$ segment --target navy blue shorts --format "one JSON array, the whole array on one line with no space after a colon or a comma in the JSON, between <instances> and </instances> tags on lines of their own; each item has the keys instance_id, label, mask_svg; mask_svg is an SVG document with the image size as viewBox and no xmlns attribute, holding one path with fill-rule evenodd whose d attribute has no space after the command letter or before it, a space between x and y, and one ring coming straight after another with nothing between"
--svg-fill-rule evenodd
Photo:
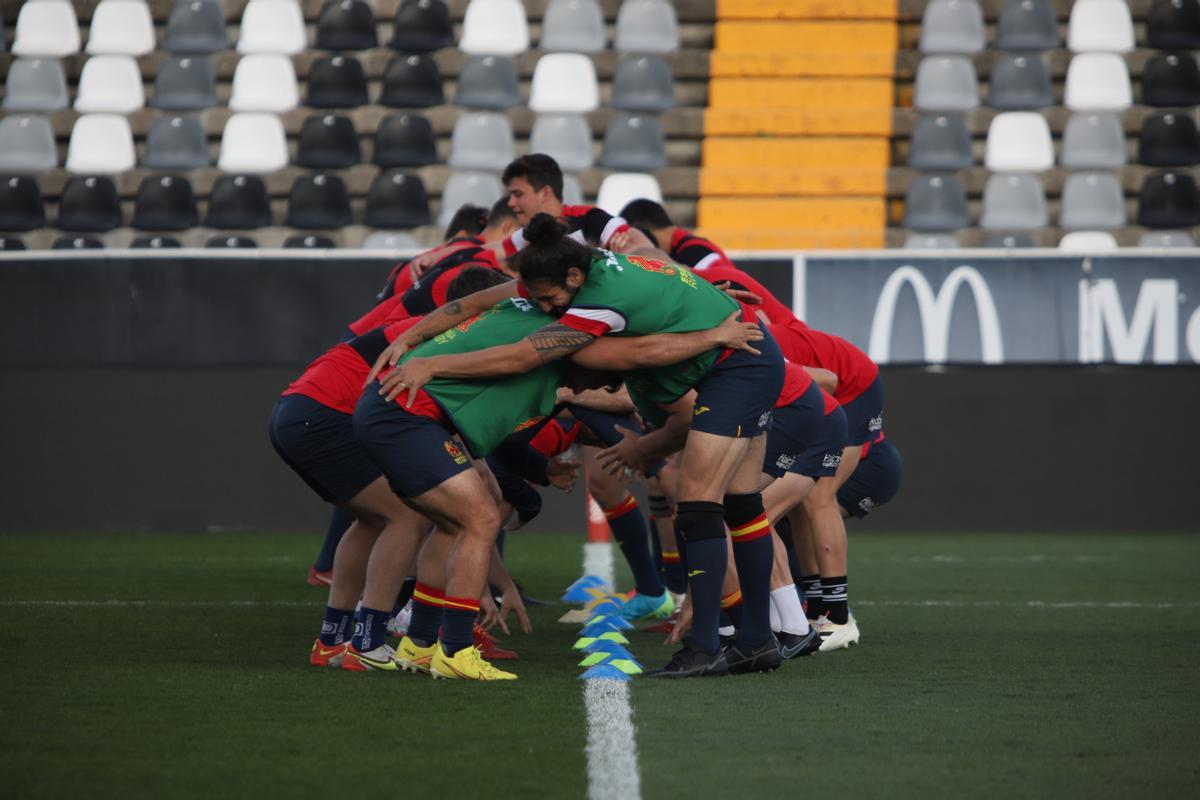
<instances>
[{"instance_id":1,"label":"navy blue shorts","mask_svg":"<svg viewBox=\"0 0 1200 800\"><path fill-rule=\"evenodd\" d=\"M328 502L343 505L380 477L381 473L354 437L352 416L328 407L304 395L294 394L281 397L272 412L269 422L269 435L276 452L315 492Z\"/></svg>"},{"instance_id":2,"label":"navy blue shorts","mask_svg":"<svg viewBox=\"0 0 1200 800\"><path fill-rule=\"evenodd\" d=\"M472 468L470 456L452 439L454 432L432 418L415 414L378 394L380 383L376 381L365 389L358 402L353 419L354 435L371 459L383 473L394 493L403 498L413 498L434 488L460 473Z\"/></svg>"},{"instance_id":3,"label":"navy blue shorts","mask_svg":"<svg viewBox=\"0 0 1200 800\"><path fill-rule=\"evenodd\" d=\"M814 381L803 394L789 405L775 409L762 471L778 479L788 471L815 479L834 475L840 463L846 435L845 414L839 406L828 415L824 414L824 396Z\"/></svg>"},{"instance_id":4,"label":"navy blue shorts","mask_svg":"<svg viewBox=\"0 0 1200 800\"><path fill-rule=\"evenodd\" d=\"M860 462L851 476L838 492L837 497L839 505L856 518L863 518L873 510L890 501L899 490L902 478L902 462L898 451L888 439L871 445L866 458Z\"/></svg>"},{"instance_id":5,"label":"navy blue shorts","mask_svg":"<svg viewBox=\"0 0 1200 800\"><path fill-rule=\"evenodd\" d=\"M757 356L744 350L736 350L709 370L695 387L697 393L691 429L720 436L735 438L753 438L770 430L773 407L782 390L785 372L784 358L775 340L768 330L760 324L765 338L753 345L762 354Z\"/></svg>"},{"instance_id":6,"label":"navy blue shorts","mask_svg":"<svg viewBox=\"0 0 1200 800\"><path fill-rule=\"evenodd\" d=\"M875 439L883 428L883 415L884 391L881 374L877 376L866 390L853 400L843 405L847 420L848 430L847 445L862 445Z\"/></svg>"}]
</instances>

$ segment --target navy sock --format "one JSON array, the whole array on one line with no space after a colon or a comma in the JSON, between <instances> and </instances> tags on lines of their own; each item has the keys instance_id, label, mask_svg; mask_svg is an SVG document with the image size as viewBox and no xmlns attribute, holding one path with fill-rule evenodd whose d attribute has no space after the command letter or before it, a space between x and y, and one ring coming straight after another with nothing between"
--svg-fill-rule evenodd
<instances>
[{"instance_id":1,"label":"navy sock","mask_svg":"<svg viewBox=\"0 0 1200 800\"><path fill-rule=\"evenodd\" d=\"M676 523L678 533L687 543L688 582L693 606L693 627L686 640L694 648L714 655L719 649L718 629L721 606L721 591L727 564L727 546L725 542L721 503L688 501L678 504Z\"/></svg>"},{"instance_id":2,"label":"navy sock","mask_svg":"<svg viewBox=\"0 0 1200 800\"><path fill-rule=\"evenodd\" d=\"M773 565L773 552L772 531L763 508L761 493L727 494L724 499L724 519L729 528L743 601L742 620L738 627L738 645L750 648L759 647L772 637L770 622L770 578Z\"/></svg>"},{"instance_id":3,"label":"navy sock","mask_svg":"<svg viewBox=\"0 0 1200 800\"><path fill-rule=\"evenodd\" d=\"M479 603L470 599L446 597L443 613L443 622L441 644L446 655L452 656L462 649L472 646L474 642L474 626L478 617Z\"/></svg>"},{"instance_id":4,"label":"navy sock","mask_svg":"<svg viewBox=\"0 0 1200 800\"><path fill-rule=\"evenodd\" d=\"M444 593L440 590L417 582L414 588L413 601L413 614L406 634L418 646L427 647L434 643L438 638L443 621L443 611Z\"/></svg>"},{"instance_id":5,"label":"navy sock","mask_svg":"<svg viewBox=\"0 0 1200 800\"><path fill-rule=\"evenodd\" d=\"M665 591L663 585L653 561L648 544L648 530L645 519L639 508L635 498L630 494L621 504L609 509L604 509L604 513L615 539L618 543L633 575L637 594L657 597Z\"/></svg>"},{"instance_id":6,"label":"navy sock","mask_svg":"<svg viewBox=\"0 0 1200 800\"><path fill-rule=\"evenodd\" d=\"M409 576L404 580L393 609L393 615L398 614L411 599L416 585L416 577Z\"/></svg>"},{"instance_id":7,"label":"navy sock","mask_svg":"<svg viewBox=\"0 0 1200 800\"><path fill-rule=\"evenodd\" d=\"M348 627L351 619L354 615L353 611L335 609L327 605L320 635L320 643L328 647L339 644L345 641Z\"/></svg>"},{"instance_id":8,"label":"navy sock","mask_svg":"<svg viewBox=\"0 0 1200 800\"><path fill-rule=\"evenodd\" d=\"M357 611L355 623L355 630L352 642L353 646L360 652L366 652L386 643L386 621L390 615L388 611L368 608L364 606Z\"/></svg>"},{"instance_id":9,"label":"navy sock","mask_svg":"<svg viewBox=\"0 0 1200 800\"><path fill-rule=\"evenodd\" d=\"M330 571L333 567L334 559L337 547L343 535L353 522L354 518L348 511L334 507L322 545L313 566L319 572Z\"/></svg>"}]
</instances>

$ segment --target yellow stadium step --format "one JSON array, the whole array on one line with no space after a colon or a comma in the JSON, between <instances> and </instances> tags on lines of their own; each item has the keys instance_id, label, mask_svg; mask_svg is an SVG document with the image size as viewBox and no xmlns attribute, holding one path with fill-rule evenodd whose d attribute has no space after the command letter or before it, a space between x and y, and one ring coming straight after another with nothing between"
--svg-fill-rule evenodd
<instances>
[{"instance_id":1,"label":"yellow stadium step","mask_svg":"<svg viewBox=\"0 0 1200 800\"><path fill-rule=\"evenodd\" d=\"M894 51L862 52L730 52L714 51L710 57L709 78L770 77L883 77L891 79L895 72L896 56Z\"/></svg>"},{"instance_id":2,"label":"yellow stadium step","mask_svg":"<svg viewBox=\"0 0 1200 800\"><path fill-rule=\"evenodd\" d=\"M777 166L782 167L871 167L886 168L889 161L888 139L881 137L801 137L789 138L721 137L707 136L702 143L702 164L707 167Z\"/></svg>"},{"instance_id":3,"label":"yellow stadium step","mask_svg":"<svg viewBox=\"0 0 1200 800\"><path fill-rule=\"evenodd\" d=\"M859 196L876 197L883 196L886 191L887 168L815 168L765 166L761 167L704 167L700 169L699 191L702 196L781 197L805 196L818 197Z\"/></svg>"},{"instance_id":4,"label":"yellow stadium step","mask_svg":"<svg viewBox=\"0 0 1200 800\"><path fill-rule=\"evenodd\" d=\"M881 197L873 198L844 197L838 198L744 198L702 197L698 204L697 215L698 227L717 227L733 230L771 229L777 228L824 229L834 230L883 228L886 220L885 200Z\"/></svg>"},{"instance_id":5,"label":"yellow stadium step","mask_svg":"<svg viewBox=\"0 0 1200 800\"><path fill-rule=\"evenodd\" d=\"M871 19L894 20L898 14L898 0L716 0L717 19L782 19L793 20L816 19Z\"/></svg>"},{"instance_id":6,"label":"yellow stadium step","mask_svg":"<svg viewBox=\"0 0 1200 800\"><path fill-rule=\"evenodd\" d=\"M891 109L893 105L893 84L890 78L713 78L709 84L709 108L808 108L819 107L828 109L861 108Z\"/></svg>"},{"instance_id":7,"label":"yellow stadium step","mask_svg":"<svg viewBox=\"0 0 1200 800\"><path fill-rule=\"evenodd\" d=\"M801 250L824 249L878 249L885 245L885 233L882 227L876 227L853 230L820 230L787 228L754 230L732 230L724 228L698 228L697 233L716 242L726 251L751 250Z\"/></svg>"},{"instance_id":8,"label":"yellow stadium step","mask_svg":"<svg viewBox=\"0 0 1200 800\"><path fill-rule=\"evenodd\" d=\"M890 136L892 129L892 112L890 108L863 109L827 109L823 108L793 109L760 108L756 109L710 109L704 112L704 135L747 136L778 135L789 136L854 135Z\"/></svg>"},{"instance_id":9,"label":"yellow stadium step","mask_svg":"<svg viewBox=\"0 0 1200 800\"><path fill-rule=\"evenodd\" d=\"M838 52L879 52L896 51L898 44L898 27L895 22L875 21L762 21L720 20L714 27L715 44L714 51L759 53L766 52L829 51Z\"/></svg>"}]
</instances>

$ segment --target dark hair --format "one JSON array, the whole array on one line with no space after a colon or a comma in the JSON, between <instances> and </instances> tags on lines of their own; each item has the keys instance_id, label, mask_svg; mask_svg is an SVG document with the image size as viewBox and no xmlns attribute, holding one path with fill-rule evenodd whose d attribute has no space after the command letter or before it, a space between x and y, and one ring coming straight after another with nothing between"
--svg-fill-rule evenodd
<instances>
[{"instance_id":1,"label":"dark hair","mask_svg":"<svg viewBox=\"0 0 1200 800\"><path fill-rule=\"evenodd\" d=\"M515 265L526 285L545 281L557 286L565 286L569 267L576 267L587 276L593 251L588 247L567 237L567 228L549 214L539 213L534 216L524 229L524 236L528 244L515 258Z\"/></svg>"},{"instance_id":2,"label":"dark hair","mask_svg":"<svg viewBox=\"0 0 1200 800\"><path fill-rule=\"evenodd\" d=\"M630 202L622 209L619 215L629 224L636 227L658 229L671 227L673 223L663 206L659 203L648 199L638 199Z\"/></svg>"},{"instance_id":3,"label":"dark hair","mask_svg":"<svg viewBox=\"0 0 1200 800\"><path fill-rule=\"evenodd\" d=\"M452 280L447 288L447 300L457 300L488 288L510 281L512 279L498 270L485 266L470 266L461 270L459 274Z\"/></svg>"},{"instance_id":4,"label":"dark hair","mask_svg":"<svg viewBox=\"0 0 1200 800\"><path fill-rule=\"evenodd\" d=\"M488 213L487 222L487 227L494 227L509 219L516 220L516 215L508 205L508 198L505 196L495 202Z\"/></svg>"},{"instance_id":5,"label":"dark hair","mask_svg":"<svg viewBox=\"0 0 1200 800\"><path fill-rule=\"evenodd\" d=\"M540 153L532 153L517 158L506 167L502 175L502 181L506 187L515 178L524 178L536 192L546 186L550 187L555 197L561 201L563 196L563 174L557 162L550 156Z\"/></svg>"},{"instance_id":6,"label":"dark hair","mask_svg":"<svg viewBox=\"0 0 1200 800\"><path fill-rule=\"evenodd\" d=\"M482 232L488 221L488 209L469 204L463 204L455 213L451 219L444 233L443 240L448 240L461 231L470 236L475 236Z\"/></svg>"}]
</instances>

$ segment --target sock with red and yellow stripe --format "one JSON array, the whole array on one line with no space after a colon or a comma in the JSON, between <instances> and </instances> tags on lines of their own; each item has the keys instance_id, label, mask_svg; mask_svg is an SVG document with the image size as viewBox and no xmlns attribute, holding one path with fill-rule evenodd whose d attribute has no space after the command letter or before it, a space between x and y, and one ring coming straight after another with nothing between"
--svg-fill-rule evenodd
<instances>
[{"instance_id":1,"label":"sock with red and yellow stripe","mask_svg":"<svg viewBox=\"0 0 1200 800\"><path fill-rule=\"evenodd\" d=\"M638 594L654 597L662 595L665 591L651 555L648 539L648 529L644 515L640 511L637 501L632 495L628 495L622 502L603 511L615 539L619 545L633 575L636 590Z\"/></svg>"},{"instance_id":2,"label":"sock with red and yellow stripe","mask_svg":"<svg viewBox=\"0 0 1200 800\"><path fill-rule=\"evenodd\" d=\"M440 589L423 584L418 581L413 589L413 611L407 635L417 646L427 647L437 641L443 618L444 592Z\"/></svg>"},{"instance_id":3,"label":"sock with red and yellow stripe","mask_svg":"<svg viewBox=\"0 0 1200 800\"><path fill-rule=\"evenodd\" d=\"M441 644L447 656L454 656L458 651L473 645L474 639L473 629L478 617L480 605L479 600L474 599L445 596L443 602L443 616Z\"/></svg>"},{"instance_id":4,"label":"sock with red and yellow stripe","mask_svg":"<svg viewBox=\"0 0 1200 800\"><path fill-rule=\"evenodd\" d=\"M677 594L685 594L687 587L687 572L679 546L662 548L655 519L670 520L673 528L674 509L670 499L663 495L648 495L648 501L651 520L652 534L659 543L659 567L662 581L669 590ZM678 542L678 537L673 535L672 540Z\"/></svg>"},{"instance_id":5,"label":"sock with red and yellow stripe","mask_svg":"<svg viewBox=\"0 0 1200 800\"><path fill-rule=\"evenodd\" d=\"M739 630L741 626L743 597L739 588L721 597L721 628L728 626Z\"/></svg>"},{"instance_id":6,"label":"sock with red and yellow stripe","mask_svg":"<svg viewBox=\"0 0 1200 800\"><path fill-rule=\"evenodd\" d=\"M733 542L733 551L743 599L741 622L738 626L738 647L754 648L765 644L772 636L770 624L770 576L773 563L773 546L771 538L771 527L765 515L761 493L727 494L724 498L724 518Z\"/></svg>"}]
</instances>

